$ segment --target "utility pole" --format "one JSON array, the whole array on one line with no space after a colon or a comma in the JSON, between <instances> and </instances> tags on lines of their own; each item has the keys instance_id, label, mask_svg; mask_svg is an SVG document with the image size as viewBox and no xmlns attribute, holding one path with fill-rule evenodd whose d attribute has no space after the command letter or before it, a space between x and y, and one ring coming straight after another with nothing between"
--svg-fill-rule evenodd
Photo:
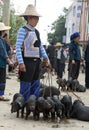
<instances>
[{"instance_id":1,"label":"utility pole","mask_svg":"<svg viewBox=\"0 0 89 130\"><path fill-rule=\"evenodd\" d=\"M3 0L4 6L3 4L3 9L2 22L6 24L5 25L9 26L10 16L10 0Z\"/></svg>"},{"instance_id":2,"label":"utility pole","mask_svg":"<svg viewBox=\"0 0 89 130\"><path fill-rule=\"evenodd\" d=\"M35 1L35 7L36 5L36 0Z\"/></svg>"},{"instance_id":3,"label":"utility pole","mask_svg":"<svg viewBox=\"0 0 89 130\"><path fill-rule=\"evenodd\" d=\"M87 40L86 39L86 32L85 34L86 30L86 10L87 4L87 0L82 0L82 8L81 12L80 25L81 39L83 41Z\"/></svg>"}]
</instances>

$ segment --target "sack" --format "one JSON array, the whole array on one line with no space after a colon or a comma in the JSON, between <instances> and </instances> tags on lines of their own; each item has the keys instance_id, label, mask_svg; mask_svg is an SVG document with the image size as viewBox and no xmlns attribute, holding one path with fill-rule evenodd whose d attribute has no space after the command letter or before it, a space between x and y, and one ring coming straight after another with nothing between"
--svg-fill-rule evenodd
<instances>
[{"instance_id":1,"label":"sack","mask_svg":"<svg viewBox=\"0 0 89 130\"><path fill-rule=\"evenodd\" d=\"M64 49L62 49L61 52L61 62L64 63L65 63L66 58L64 54Z\"/></svg>"}]
</instances>

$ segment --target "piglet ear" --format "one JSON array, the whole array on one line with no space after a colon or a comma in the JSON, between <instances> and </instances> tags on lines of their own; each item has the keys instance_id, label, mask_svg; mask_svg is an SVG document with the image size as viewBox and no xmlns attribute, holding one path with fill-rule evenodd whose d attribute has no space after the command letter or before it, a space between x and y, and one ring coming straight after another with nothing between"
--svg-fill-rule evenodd
<instances>
[{"instance_id":1,"label":"piglet ear","mask_svg":"<svg viewBox=\"0 0 89 130\"><path fill-rule=\"evenodd\" d=\"M22 107L23 107L22 103L20 102L18 102L19 106Z\"/></svg>"}]
</instances>

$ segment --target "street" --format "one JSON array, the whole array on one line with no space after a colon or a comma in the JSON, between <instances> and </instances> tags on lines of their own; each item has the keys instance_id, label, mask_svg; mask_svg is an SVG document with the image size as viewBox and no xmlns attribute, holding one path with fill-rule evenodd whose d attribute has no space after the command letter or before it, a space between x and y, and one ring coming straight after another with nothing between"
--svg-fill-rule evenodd
<instances>
[{"instance_id":1,"label":"street","mask_svg":"<svg viewBox=\"0 0 89 130\"><path fill-rule=\"evenodd\" d=\"M17 92L19 92L19 82L17 81L17 77L13 75L10 75L11 79L7 79L6 89L5 94L5 96L9 98L10 100L11 101L7 102L0 101L0 130L20 130L18 129L23 130L29 129L32 130L40 130L44 129L45 130L49 130L49 129L51 130L55 128L56 130L56 128L60 128L60 130L69 130L69 129L73 130L77 129L75 130L89 130L89 122L81 121L74 119L76 120L72 119L65 119L62 121L58 123L56 122L51 122L50 120L46 121L42 120L44 119L40 117L40 120L38 121L34 121L31 115L29 116L28 120L22 119L21 117L17 118L16 117L16 113L12 113L10 112L11 106L10 104L12 100L13 95ZM76 92L76 93L82 100L86 105L89 105L89 90L86 90L88 91L82 93L80 92L81 93ZM79 82L84 85L84 73L81 73L80 71ZM53 80L51 81L54 83L52 84L57 86L56 81L56 76L53 76ZM69 91L69 95L71 95L73 99L77 99L77 97L70 92ZM67 78L67 69L66 72L64 75L65 78ZM66 94L65 92L61 92L61 95L65 95Z\"/></svg>"}]
</instances>

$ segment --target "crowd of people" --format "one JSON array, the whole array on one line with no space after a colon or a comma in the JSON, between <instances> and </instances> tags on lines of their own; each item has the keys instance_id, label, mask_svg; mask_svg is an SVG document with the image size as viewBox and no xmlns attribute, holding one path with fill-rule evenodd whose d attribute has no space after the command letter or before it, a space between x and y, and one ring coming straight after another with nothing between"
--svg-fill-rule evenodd
<instances>
[{"instance_id":1,"label":"crowd of people","mask_svg":"<svg viewBox=\"0 0 89 130\"><path fill-rule=\"evenodd\" d=\"M52 71L55 70L57 74L57 78L63 78L63 74L65 71L65 63L68 58L67 53L66 53L64 44L60 43L59 40L56 44L52 42L51 42L47 49L45 49L41 42L40 35L39 31L36 28L36 26L38 22L41 15L37 12L36 7L32 5L28 5L24 13L19 16L22 17L23 17L26 22L26 25L25 25L21 28L18 30L16 42L16 57L15 57L18 62L19 74L20 84L20 88L19 93L23 95L26 101L30 95L34 94L38 99L40 91L40 78L39 80L40 67L41 59L42 61L48 69L52 68ZM13 68L14 64L15 61L11 60L10 53L11 55L10 45L9 47L8 40L6 31L9 30L10 30L11 27L5 25L4 23L0 22L0 100L4 101L8 101L10 99L6 99L4 96L5 87L6 83L6 66L9 65ZM81 53L79 43L80 35L77 31L70 36L69 53L68 73L68 78L77 79L78 79L80 66L81 57ZM85 75L85 87L88 88L89 88L89 82L88 77L89 69L88 67L89 63L89 59L88 55L89 51L89 45L87 45L85 53L86 68Z\"/></svg>"}]
</instances>

